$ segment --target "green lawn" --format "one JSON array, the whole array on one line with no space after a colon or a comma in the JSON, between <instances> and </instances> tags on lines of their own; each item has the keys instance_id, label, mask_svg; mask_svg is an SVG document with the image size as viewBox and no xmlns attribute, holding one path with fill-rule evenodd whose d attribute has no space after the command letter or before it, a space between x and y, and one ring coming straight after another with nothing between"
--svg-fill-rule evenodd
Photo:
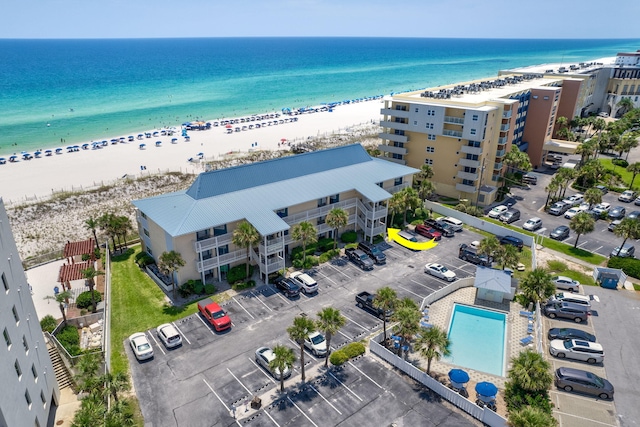
<instances>
[{"instance_id":1,"label":"green lawn","mask_svg":"<svg viewBox=\"0 0 640 427\"><path fill-rule=\"evenodd\" d=\"M592 286L596 286L596 283L593 278L592 275L578 271L570 270L564 262L556 261L550 261L547 266L546 266L553 275L558 275L570 277L570 278L579 282L583 285ZM585 271L587 270L585 267Z\"/></svg>"},{"instance_id":2,"label":"green lawn","mask_svg":"<svg viewBox=\"0 0 640 427\"><path fill-rule=\"evenodd\" d=\"M628 187L632 179L633 175L632 173L627 171L625 167L617 166L612 163L612 159L608 158L599 158L598 161L602 164L605 169L619 173L624 183L624 187ZM640 182L640 176L636 176L636 180L634 182L634 189L637 189Z\"/></svg>"}]
</instances>

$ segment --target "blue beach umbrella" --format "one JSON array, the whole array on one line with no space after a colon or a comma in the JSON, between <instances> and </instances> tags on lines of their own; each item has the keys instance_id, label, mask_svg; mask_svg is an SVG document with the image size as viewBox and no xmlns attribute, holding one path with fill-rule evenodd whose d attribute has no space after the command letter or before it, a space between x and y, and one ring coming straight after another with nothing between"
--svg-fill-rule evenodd
<instances>
[{"instance_id":1,"label":"blue beach umbrella","mask_svg":"<svg viewBox=\"0 0 640 427\"><path fill-rule=\"evenodd\" d=\"M475 390L478 394L482 396L491 397L496 396L498 392L498 388L492 383L488 382L481 382L476 384L475 389Z\"/></svg>"},{"instance_id":2,"label":"blue beach umbrella","mask_svg":"<svg viewBox=\"0 0 640 427\"><path fill-rule=\"evenodd\" d=\"M0 164L5 164L6 162L6 158L2 157L0 157Z\"/></svg>"},{"instance_id":3,"label":"blue beach umbrella","mask_svg":"<svg viewBox=\"0 0 640 427\"><path fill-rule=\"evenodd\" d=\"M469 380L469 376L467 372L463 370L459 369L451 369L448 374L449 377L452 382L459 383L467 383Z\"/></svg>"},{"instance_id":4,"label":"blue beach umbrella","mask_svg":"<svg viewBox=\"0 0 640 427\"><path fill-rule=\"evenodd\" d=\"M45 150L45 156L50 156L52 154L52 150L48 149L49 150Z\"/></svg>"}]
</instances>

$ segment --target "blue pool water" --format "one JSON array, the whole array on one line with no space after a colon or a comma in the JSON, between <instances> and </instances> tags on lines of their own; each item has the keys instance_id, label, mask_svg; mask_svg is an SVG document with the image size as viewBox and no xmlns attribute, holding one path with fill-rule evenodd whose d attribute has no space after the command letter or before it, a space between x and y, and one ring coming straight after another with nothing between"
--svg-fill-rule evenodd
<instances>
[{"instance_id":1,"label":"blue pool water","mask_svg":"<svg viewBox=\"0 0 640 427\"><path fill-rule=\"evenodd\" d=\"M448 336L451 343L451 355L442 359L447 362L459 366L500 376L504 376L506 324L506 314L500 312L463 305L455 304L449 327Z\"/></svg>"}]
</instances>

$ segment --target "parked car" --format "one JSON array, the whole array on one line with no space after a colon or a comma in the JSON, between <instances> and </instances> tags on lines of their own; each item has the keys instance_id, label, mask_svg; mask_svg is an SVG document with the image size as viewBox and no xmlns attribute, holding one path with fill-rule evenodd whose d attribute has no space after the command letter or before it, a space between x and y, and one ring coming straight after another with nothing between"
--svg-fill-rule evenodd
<instances>
[{"instance_id":1,"label":"parked car","mask_svg":"<svg viewBox=\"0 0 640 427\"><path fill-rule=\"evenodd\" d=\"M181 336L177 330L173 325L169 323L165 323L157 327L156 331L159 338L167 348L173 348L181 345L182 341Z\"/></svg>"},{"instance_id":2,"label":"parked car","mask_svg":"<svg viewBox=\"0 0 640 427\"><path fill-rule=\"evenodd\" d=\"M368 255L372 259L373 259L376 264L386 264L386 255L374 244L367 241L363 241L358 244L358 248Z\"/></svg>"},{"instance_id":3,"label":"parked car","mask_svg":"<svg viewBox=\"0 0 640 427\"><path fill-rule=\"evenodd\" d=\"M635 200L637 196L637 193L631 190L626 190L622 192L618 198L618 200L622 202L629 203Z\"/></svg>"},{"instance_id":4,"label":"parked car","mask_svg":"<svg viewBox=\"0 0 640 427\"><path fill-rule=\"evenodd\" d=\"M579 206L570 208L564 215L564 218L570 219L577 215L578 214L588 210L588 206L581 205Z\"/></svg>"},{"instance_id":5,"label":"parked car","mask_svg":"<svg viewBox=\"0 0 640 427\"><path fill-rule=\"evenodd\" d=\"M449 225L445 223L437 221L433 219L427 219L423 221L424 225L435 229L441 233L445 237L453 237L455 234L455 230Z\"/></svg>"},{"instance_id":6,"label":"parked car","mask_svg":"<svg viewBox=\"0 0 640 427\"><path fill-rule=\"evenodd\" d=\"M463 222L455 218L451 217L446 217L442 218L438 218L437 221L447 224L452 227L452 229L456 232L461 232L463 229Z\"/></svg>"},{"instance_id":7,"label":"parked car","mask_svg":"<svg viewBox=\"0 0 640 427\"><path fill-rule=\"evenodd\" d=\"M548 340L559 339L563 340L566 339L577 339L592 342L596 342L596 338L594 335L582 330L573 328L551 328L548 332Z\"/></svg>"},{"instance_id":8,"label":"parked car","mask_svg":"<svg viewBox=\"0 0 640 427\"><path fill-rule=\"evenodd\" d=\"M610 257L614 257L633 258L635 255L635 247L631 244L628 243L623 246L617 246L611 251L610 256Z\"/></svg>"},{"instance_id":9,"label":"parked car","mask_svg":"<svg viewBox=\"0 0 640 427\"><path fill-rule=\"evenodd\" d=\"M561 241L565 239L569 236L570 230L571 229L567 226L564 225L556 227L554 230L552 230L550 234L550 238Z\"/></svg>"},{"instance_id":10,"label":"parked car","mask_svg":"<svg viewBox=\"0 0 640 427\"><path fill-rule=\"evenodd\" d=\"M519 249L521 251L523 248L523 240L517 237L511 236L504 236L499 239L500 244L504 245L507 244L512 245Z\"/></svg>"},{"instance_id":11,"label":"parked car","mask_svg":"<svg viewBox=\"0 0 640 427\"><path fill-rule=\"evenodd\" d=\"M315 279L307 274L302 272L297 271L290 274L290 278L294 280L300 287L303 292L308 295L318 292L318 285Z\"/></svg>"},{"instance_id":12,"label":"parked car","mask_svg":"<svg viewBox=\"0 0 640 427\"><path fill-rule=\"evenodd\" d=\"M440 264L434 263L427 263L424 268L425 273L427 273L431 275L447 281L451 282L456 280L456 274L452 271L448 269L444 266Z\"/></svg>"},{"instance_id":13,"label":"parked car","mask_svg":"<svg viewBox=\"0 0 640 427\"><path fill-rule=\"evenodd\" d=\"M611 208L611 204L610 203L602 202L594 207L593 210L594 211L598 213L598 214L607 213L609 212Z\"/></svg>"},{"instance_id":14,"label":"parked car","mask_svg":"<svg viewBox=\"0 0 640 427\"><path fill-rule=\"evenodd\" d=\"M634 201L634 205L639 206L640 206L640 197L637 197Z\"/></svg>"},{"instance_id":15,"label":"parked car","mask_svg":"<svg viewBox=\"0 0 640 427\"><path fill-rule=\"evenodd\" d=\"M623 220L619 219L611 222L608 227L608 231L609 231L613 232L617 226L621 223L621 221Z\"/></svg>"},{"instance_id":16,"label":"parked car","mask_svg":"<svg viewBox=\"0 0 640 427\"><path fill-rule=\"evenodd\" d=\"M594 187L601 191L603 195L608 193L608 188L606 186L602 185L598 185Z\"/></svg>"},{"instance_id":17,"label":"parked car","mask_svg":"<svg viewBox=\"0 0 640 427\"><path fill-rule=\"evenodd\" d=\"M326 356L327 352L327 345L325 337L321 333L316 331L317 332L310 333L305 339L304 343L304 347L311 351L314 355L318 357L322 357Z\"/></svg>"},{"instance_id":18,"label":"parked car","mask_svg":"<svg viewBox=\"0 0 640 427\"><path fill-rule=\"evenodd\" d=\"M278 280L276 280L275 284L276 288L289 298L294 298L299 296L300 291L300 287L293 279L287 278L281 278Z\"/></svg>"},{"instance_id":19,"label":"parked car","mask_svg":"<svg viewBox=\"0 0 640 427\"><path fill-rule=\"evenodd\" d=\"M256 350L255 355L256 362L271 374L275 379L280 380L282 376L283 378L287 378L291 375L291 371L287 366L284 370L281 375L280 369L272 369L269 364L276 358L271 348L267 347L261 347Z\"/></svg>"},{"instance_id":20,"label":"parked car","mask_svg":"<svg viewBox=\"0 0 640 427\"><path fill-rule=\"evenodd\" d=\"M535 217L528 220L524 223L522 227L524 230L533 231L537 230L542 227L542 221L539 217Z\"/></svg>"},{"instance_id":21,"label":"parked car","mask_svg":"<svg viewBox=\"0 0 640 427\"><path fill-rule=\"evenodd\" d=\"M580 288L580 282L577 281L565 276L555 276L551 279L557 289L567 290L571 292L579 292Z\"/></svg>"},{"instance_id":22,"label":"parked car","mask_svg":"<svg viewBox=\"0 0 640 427\"><path fill-rule=\"evenodd\" d=\"M441 240L442 236L442 234L438 231L433 228L428 227L424 225L418 224L415 228L415 232L427 238L436 240L437 241Z\"/></svg>"},{"instance_id":23,"label":"parked car","mask_svg":"<svg viewBox=\"0 0 640 427\"><path fill-rule=\"evenodd\" d=\"M536 175L530 174L532 173L528 173L522 176L522 182L528 184L532 185L536 185L537 183L537 179Z\"/></svg>"},{"instance_id":24,"label":"parked car","mask_svg":"<svg viewBox=\"0 0 640 427\"><path fill-rule=\"evenodd\" d=\"M602 347L599 343L595 343L579 340L572 339L568 340L552 340L549 345L550 354L559 358L565 358L583 361L593 364L598 363L602 363L604 359L604 351Z\"/></svg>"},{"instance_id":25,"label":"parked car","mask_svg":"<svg viewBox=\"0 0 640 427\"><path fill-rule=\"evenodd\" d=\"M563 202L555 202L549 209L548 213L552 215L559 216L565 213L565 212L572 206Z\"/></svg>"},{"instance_id":26,"label":"parked car","mask_svg":"<svg viewBox=\"0 0 640 427\"><path fill-rule=\"evenodd\" d=\"M576 323L587 322L590 313L588 308L578 304L558 301L553 301L546 303L543 309L544 314L553 319L556 318L563 318L575 321Z\"/></svg>"},{"instance_id":27,"label":"parked car","mask_svg":"<svg viewBox=\"0 0 640 427\"><path fill-rule=\"evenodd\" d=\"M500 205L496 206L492 209L491 209L487 215L489 218L493 218L496 219L509 210L508 206Z\"/></svg>"},{"instance_id":28,"label":"parked car","mask_svg":"<svg viewBox=\"0 0 640 427\"><path fill-rule=\"evenodd\" d=\"M640 211L638 211L636 210L629 213L626 217L632 219L638 219L640 216Z\"/></svg>"},{"instance_id":29,"label":"parked car","mask_svg":"<svg viewBox=\"0 0 640 427\"><path fill-rule=\"evenodd\" d=\"M502 214L499 218L502 222L509 224L516 221L520 219L520 211L517 209L509 209L508 211Z\"/></svg>"},{"instance_id":30,"label":"parked car","mask_svg":"<svg viewBox=\"0 0 640 427\"><path fill-rule=\"evenodd\" d=\"M492 259L486 255L477 253L477 247L472 246L474 245L461 244L459 249L459 253L458 257L463 260L478 265L489 267L492 265Z\"/></svg>"},{"instance_id":31,"label":"parked car","mask_svg":"<svg viewBox=\"0 0 640 427\"><path fill-rule=\"evenodd\" d=\"M583 203L584 199L584 195L580 193L578 193L564 199L563 202L570 205L571 206L577 206Z\"/></svg>"},{"instance_id":32,"label":"parked car","mask_svg":"<svg viewBox=\"0 0 640 427\"><path fill-rule=\"evenodd\" d=\"M153 349L147 338L145 333L140 332L132 334L129 338L130 345L134 355L136 359L140 361L149 359L153 358L154 354Z\"/></svg>"},{"instance_id":33,"label":"parked car","mask_svg":"<svg viewBox=\"0 0 640 427\"><path fill-rule=\"evenodd\" d=\"M575 293L567 293L559 292L551 297L548 302L559 301L568 302L581 305L589 308L591 305L591 298L588 296L582 295Z\"/></svg>"},{"instance_id":34,"label":"parked car","mask_svg":"<svg viewBox=\"0 0 640 427\"><path fill-rule=\"evenodd\" d=\"M623 219L626 213L626 209L624 207L620 206L616 206L609 211L608 216L609 220L614 220Z\"/></svg>"},{"instance_id":35,"label":"parked car","mask_svg":"<svg viewBox=\"0 0 640 427\"><path fill-rule=\"evenodd\" d=\"M613 399L614 391L613 385L607 380L587 371L565 367L560 367L555 372L555 386L568 392L574 391L597 396L602 399Z\"/></svg>"}]
</instances>

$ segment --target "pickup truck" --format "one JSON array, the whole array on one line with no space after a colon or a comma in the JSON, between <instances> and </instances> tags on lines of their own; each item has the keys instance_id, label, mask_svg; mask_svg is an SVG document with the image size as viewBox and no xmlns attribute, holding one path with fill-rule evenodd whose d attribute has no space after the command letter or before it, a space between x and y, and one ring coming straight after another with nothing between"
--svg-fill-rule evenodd
<instances>
[{"instance_id":1,"label":"pickup truck","mask_svg":"<svg viewBox=\"0 0 640 427\"><path fill-rule=\"evenodd\" d=\"M374 263L368 255L361 250L354 248L346 248L345 253L349 259L357 265L364 270L372 270L374 267Z\"/></svg>"},{"instance_id":2,"label":"pickup truck","mask_svg":"<svg viewBox=\"0 0 640 427\"><path fill-rule=\"evenodd\" d=\"M375 295L365 291L357 294L355 298L357 306L370 312L380 319L384 316L387 320L390 319L394 312L390 310L385 313L382 309L376 308L373 304L374 299Z\"/></svg>"},{"instance_id":3,"label":"pickup truck","mask_svg":"<svg viewBox=\"0 0 640 427\"><path fill-rule=\"evenodd\" d=\"M198 309L203 316L214 328L218 332L231 328L231 320L229 317L220 306L209 298L207 298L198 302Z\"/></svg>"},{"instance_id":4,"label":"pickup truck","mask_svg":"<svg viewBox=\"0 0 640 427\"><path fill-rule=\"evenodd\" d=\"M452 237L456 234L452 227L447 224L439 222L433 219L424 219L424 225L433 228L441 233L444 237Z\"/></svg>"},{"instance_id":5,"label":"pickup truck","mask_svg":"<svg viewBox=\"0 0 640 427\"><path fill-rule=\"evenodd\" d=\"M366 253L369 257L373 259L376 264L386 264L386 255L376 246L366 241L358 243L358 249Z\"/></svg>"},{"instance_id":6,"label":"pickup truck","mask_svg":"<svg viewBox=\"0 0 640 427\"><path fill-rule=\"evenodd\" d=\"M488 258L486 255L477 253L477 249L475 247L465 244L461 244L459 250L459 258L465 261L470 262L474 264L483 266L490 267L492 263L492 259Z\"/></svg>"}]
</instances>

